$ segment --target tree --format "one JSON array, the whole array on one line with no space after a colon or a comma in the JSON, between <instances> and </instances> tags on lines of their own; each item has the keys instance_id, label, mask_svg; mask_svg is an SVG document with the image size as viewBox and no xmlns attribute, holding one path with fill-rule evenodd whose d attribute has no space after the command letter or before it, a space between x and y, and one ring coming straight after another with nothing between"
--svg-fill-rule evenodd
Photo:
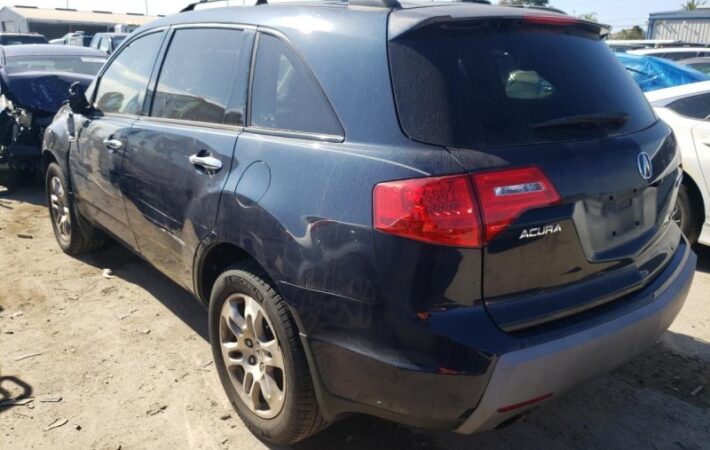
<instances>
[{"instance_id":1,"label":"tree","mask_svg":"<svg viewBox=\"0 0 710 450\"><path fill-rule=\"evenodd\" d=\"M695 10L705 5L707 0L688 0L681 4L681 8L684 10Z\"/></svg>"},{"instance_id":2,"label":"tree","mask_svg":"<svg viewBox=\"0 0 710 450\"><path fill-rule=\"evenodd\" d=\"M645 31L641 27L637 25L629 29L625 29L613 35L611 39L620 40L641 40L645 39Z\"/></svg>"},{"instance_id":3,"label":"tree","mask_svg":"<svg viewBox=\"0 0 710 450\"><path fill-rule=\"evenodd\" d=\"M582 14L578 16L578 18L584 20L594 22L598 22L598 17L596 12L590 12L588 13Z\"/></svg>"}]
</instances>

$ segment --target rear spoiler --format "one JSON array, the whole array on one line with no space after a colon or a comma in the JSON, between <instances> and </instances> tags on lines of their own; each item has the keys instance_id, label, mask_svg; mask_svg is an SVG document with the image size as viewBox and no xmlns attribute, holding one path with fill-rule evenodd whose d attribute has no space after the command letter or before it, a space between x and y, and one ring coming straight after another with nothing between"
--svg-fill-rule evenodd
<instances>
[{"instance_id":1,"label":"rear spoiler","mask_svg":"<svg viewBox=\"0 0 710 450\"><path fill-rule=\"evenodd\" d=\"M492 21L518 22L558 27L580 27L599 34L599 39L605 39L611 31L611 26L589 21L566 15L553 13L542 13L538 11L526 14L513 15L502 13L496 13L478 16L470 15L470 11L466 11L461 15L448 14L439 16L423 15L422 11L426 12L426 8L400 11L396 15L392 15L390 19L389 34L388 39L392 40L420 29L446 23L482 23ZM502 11L499 8L496 12Z\"/></svg>"}]
</instances>

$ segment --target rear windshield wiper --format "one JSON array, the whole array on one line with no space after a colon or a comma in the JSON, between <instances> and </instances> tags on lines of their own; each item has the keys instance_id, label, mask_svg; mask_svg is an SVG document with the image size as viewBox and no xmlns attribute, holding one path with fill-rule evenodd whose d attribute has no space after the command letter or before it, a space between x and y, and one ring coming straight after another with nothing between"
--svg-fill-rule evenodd
<instances>
[{"instance_id":1,"label":"rear windshield wiper","mask_svg":"<svg viewBox=\"0 0 710 450\"><path fill-rule=\"evenodd\" d=\"M603 125L613 125L620 126L627 122L630 118L630 115L623 113L619 113L615 114L596 114L571 116L548 120L531 125L531 128L536 130L546 128L583 126L594 125L600 126Z\"/></svg>"}]
</instances>

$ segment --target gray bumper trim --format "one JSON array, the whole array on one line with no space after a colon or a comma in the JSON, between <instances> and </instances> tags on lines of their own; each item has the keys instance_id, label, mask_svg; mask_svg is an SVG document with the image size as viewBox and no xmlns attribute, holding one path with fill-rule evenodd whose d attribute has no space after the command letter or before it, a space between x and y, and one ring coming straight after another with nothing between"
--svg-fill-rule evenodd
<instances>
[{"instance_id":1,"label":"gray bumper trim","mask_svg":"<svg viewBox=\"0 0 710 450\"><path fill-rule=\"evenodd\" d=\"M595 377L610 372L654 344L672 323L685 301L694 273L697 258L687 245L682 261L669 279L653 293L654 300L630 313L579 333L540 345L502 355L499 359L484 394L475 411L456 431L462 433L490 430L502 422L525 411L526 407L503 413L498 412L499 408L517 404L552 393L556 396Z\"/></svg>"}]
</instances>

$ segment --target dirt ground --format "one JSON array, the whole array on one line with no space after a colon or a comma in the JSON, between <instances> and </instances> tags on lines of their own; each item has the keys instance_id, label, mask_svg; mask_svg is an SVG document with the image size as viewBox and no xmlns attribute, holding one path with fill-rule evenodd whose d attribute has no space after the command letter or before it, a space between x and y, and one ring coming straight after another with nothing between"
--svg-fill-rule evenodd
<instances>
[{"instance_id":1,"label":"dirt ground","mask_svg":"<svg viewBox=\"0 0 710 450\"><path fill-rule=\"evenodd\" d=\"M117 245L94 255L74 259L63 254L55 244L41 190L26 188L0 192L0 398L31 397L28 404L0 407L0 449L262 449L267 447L248 432L231 409L218 380L207 343L206 311L186 293L141 260ZM710 248L699 249L700 263L689 299L672 328L652 350L612 374L583 387L534 412L527 419L501 431L468 436L414 429L367 417L349 417L297 447L303 449L564 449L710 449ZM102 271L110 268L116 278L104 278Z\"/></svg>"}]
</instances>

